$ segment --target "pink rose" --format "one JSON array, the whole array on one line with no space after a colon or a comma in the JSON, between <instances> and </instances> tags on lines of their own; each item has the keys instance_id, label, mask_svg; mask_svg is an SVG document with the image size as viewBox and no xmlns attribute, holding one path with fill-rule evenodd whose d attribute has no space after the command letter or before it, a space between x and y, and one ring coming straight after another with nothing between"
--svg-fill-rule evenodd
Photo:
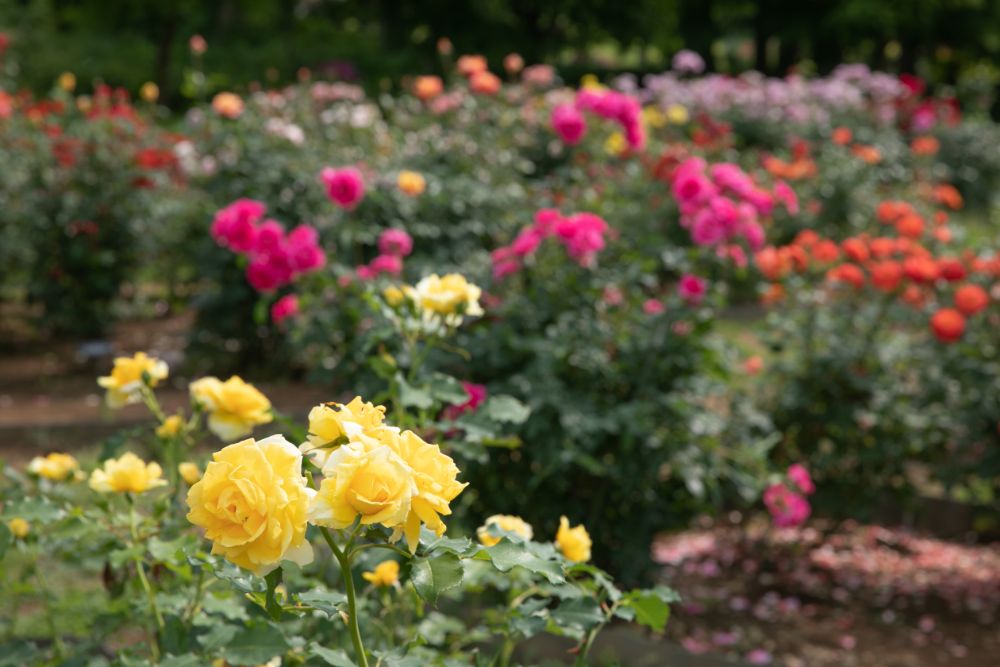
<instances>
[{"instance_id":1,"label":"pink rose","mask_svg":"<svg viewBox=\"0 0 1000 667\"><path fill-rule=\"evenodd\" d=\"M692 305L700 304L704 298L707 291L707 283L703 278L690 274L684 274L681 278L678 285L678 292L683 300Z\"/></svg>"},{"instance_id":2,"label":"pink rose","mask_svg":"<svg viewBox=\"0 0 1000 667\"><path fill-rule=\"evenodd\" d=\"M384 255L390 255L398 257L406 257L412 252L413 246L413 241L410 235L404 229L388 229L381 233L378 240L378 247L380 252Z\"/></svg>"},{"instance_id":3,"label":"pink rose","mask_svg":"<svg viewBox=\"0 0 1000 667\"><path fill-rule=\"evenodd\" d=\"M327 167L321 171L320 177L327 190L328 197L337 205L347 210L353 209L363 198L365 191L365 186L360 171L352 166L338 169Z\"/></svg>"},{"instance_id":4,"label":"pink rose","mask_svg":"<svg viewBox=\"0 0 1000 667\"><path fill-rule=\"evenodd\" d=\"M280 324L285 320L299 313L299 305L297 296L293 294L289 294L278 299L271 307L271 315L272 319L276 324Z\"/></svg>"},{"instance_id":5,"label":"pink rose","mask_svg":"<svg viewBox=\"0 0 1000 667\"><path fill-rule=\"evenodd\" d=\"M800 464L795 463L788 468L787 475L790 481L805 495L810 495L814 493L816 489L815 485L807 469Z\"/></svg>"},{"instance_id":6,"label":"pink rose","mask_svg":"<svg viewBox=\"0 0 1000 667\"><path fill-rule=\"evenodd\" d=\"M781 527L794 527L802 524L811 515L811 508L807 500L800 495L792 491L782 484L774 484L766 489L763 496L764 502L773 519L776 526Z\"/></svg>"},{"instance_id":7,"label":"pink rose","mask_svg":"<svg viewBox=\"0 0 1000 667\"><path fill-rule=\"evenodd\" d=\"M575 106L568 104L561 104L554 108L551 115L551 125L567 145L575 145L582 139L586 131L586 122L583 116Z\"/></svg>"},{"instance_id":8,"label":"pink rose","mask_svg":"<svg viewBox=\"0 0 1000 667\"><path fill-rule=\"evenodd\" d=\"M643 304L643 311L648 315L657 315L663 313L665 310L665 305L660 300L654 299L647 299Z\"/></svg>"},{"instance_id":9,"label":"pink rose","mask_svg":"<svg viewBox=\"0 0 1000 667\"><path fill-rule=\"evenodd\" d=\"M466 412L475 412L487 397L488 393L485 385L477 384L463 381L462 385L466 392L467 398L464 402L452 405L447 407L444 412L445 419L454 420Z\"/></svg>"}]
</instances>

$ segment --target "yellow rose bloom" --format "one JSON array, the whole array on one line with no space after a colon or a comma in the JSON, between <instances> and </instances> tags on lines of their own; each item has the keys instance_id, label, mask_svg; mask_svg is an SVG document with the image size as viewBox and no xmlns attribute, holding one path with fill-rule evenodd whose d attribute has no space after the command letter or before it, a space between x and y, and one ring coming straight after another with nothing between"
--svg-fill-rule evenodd
<instances>
[{"instance_id":1,"label":"yellow rose bloom","mask_svg":"<svg viewBox=\"0 0 1000 667\"><path fill-rule=\"evenodd\" d=\"M400 287L394 286L389 286L383 290L383 297L385 301L390 307L395 308L399 306L404 302L406 295L404 291Z\"/></svg>"},{"instance_id":2,"label":"yellow rose bloom","mask_svg":"<svg viewBox=\"0 0 1000 667\"><path fill-rule=\"evenodd\" d=\"M452 458L441 452L439 446L430 444L411 431L406 431L401 434L391 432L384 434L384 439L412 470L416 488L403 530L411 553L415 553L419 540L419 529L422 522L439 537L445 532L446 528L439 515L451 515L450 501L459 495L468 483L457 483L458 468Z\"/></svg>"},{"instance_id":3,"label":"yellow rose bloom","mask_svg":"<svg viewBox=\"0 0 1000 667\"><path fill-rule=\"evenodd\" d=\"M417 491L412 469L388 446L377 439L361 434L355 440L332 451L323 468L324 479L309 508L309 519L312 523L339 529L348 527L359 517L362 525L381 524L390 528L400 527L407 519L413 497Z\"/></svg>"},{"instance_id":4,"label":"yellow rose bloom","mask_svg":"<svg viewBox=\"0 0 1000 667\"><path fill-rule=\"evenodd\" d=\"M228 446L215 453L202 478L188 490L187 501L190 511L187 515L188 520L205 531L205 536L213 542L212 552L261 577L276 568L282 560L290 560L302 566L313 561L312 547L306 539L307 513L310 499L315 492L309 489L301 472L302 457L299 451L280 434L257 441L251 438Z\"/></svg>"},{"instance_id":5,"label":"yellow rose bloom","mask_svg":"<svg viewBox=\"0 0 1000 667\"><path fill-rule=\"evenodd\" d=\"M66 92L71 92L75 89L77 81L75 75L71 72L63 72L58 78L57 83L59 87Z\"/></svg>"},{"instance_id":6,"label":"yellow rose bloom","mask_svg":"<svg viewBox=\"0 0 1000 667\"><path fill-rule=\"evenodd\" d=\"M308 416L309 422L307 441L300 448L304 454L309 454L317 465L322 467L332 451L338 444L344 444L363 432L369 434L383 425L386 407L363 401L359 395L346 404L328 403L313 407Z\"/></svg>"},{"instance_id":7,"label":"yellow rose bloom","mask_svg":"<svg viewBox=\"0 0 1000 667\"><path fill-rule=\"evenodd\" d=\"M605 88L607 87L600 83L598 78L595 74L590 73L582 75L580 82L580 86L582 89L599 91L607 89Z\"/></svg>"},{"instance_id":8,"label":"yellow rose bloom","mask_svg":"<svg viewBox=\"0 0 1000 667\"><path fill-rule=\"evenodd\" d=\"M156 428L155 432L158 437L165 439L170 438L178 434L183 424L183 418L179 415L172 415L167 417L161 425Z\"/></svg>"},{"instance_id":9,"label":"yellow rose bloom","mask_svg":"<svg viewBox=\"0 0 1000 667\"><path fill-rule=\"evenodd\" d=\"M400 569L399 563L394 560L387 560L378 564L373 571L362 573L362 578L376 586L383 587L389 587L394 585L398 582Z\"/></svg>"},{"instance_id":10,"label":"yellow rose bloom","mask_svg":"<svg viewBox=\"0 0 1000 667\"><path fill-rule=\"evenodd\" d=\"M442 277L432 274L422 279L414 288L415 299L420 307L427 313L443 317L449 325L456 326L461 323L462 315L479 316L484 313L479 303L481 289L468 281L461 274L448 274Z\"/></svg>"},{"instance_id":11,"label":"yellow rose bloom","mask_svg":"<svg viewBox=\"0 0 1000 667\"><path fill-rule=\"evenodd\" d=\"M98 377L98 385L108 390L107 395L107 404L113 408L118 408L124 405L140 401L140 389L142 385L144 373L148 375L150 387L154 387L168 376L168 368L165 362L149 356L143 352L138 352L132 357L116 357L110 376Z\"/></svg>"},{"instance_id":12,"label":"yellow rose bloom","mask_svg":"<svg viewBox=\"0 0 1000 667\"><path fill-rule=\"evenodd\" d=\"M146 82L141 87L139 93L142 100L149 103L155 102L159 96L159 89L156 83L150 82Z\"/></svg>"},{"instance_id":13,"label":"yellow rose bloom","mask_svg":"<svg viewBox=\"0 0 1000 667\"><path fill-rule=\"evenodd\" d=\"M628 145L624 136L621 132L614 132L606 138L604 145L604 149L607 154L614 156L619 156L628 151Z\"/></svg>"},{"instance_id":14,"label":"yellow rose bloom","mask_svg":"<svg viewBox=\"0 0 1000 667\"><path fill-rule=\"evenodd\" d=\"M420 195L426 190L426 181L422 174L412 171L404 170L399 173L397 180L397 186L399 190L408 196L415 197Z\"/></svg>"},{"instance_id":15,"label":"yellow rose bloom","mask_svg":"<svg viewBox=\"0 0 1000 667\"><path fill-rule=\"evenodd\" d=\"M498 537L490 534L489 529L493 525L501 530L514 533L520 536L525 540L531 540L533 536L533 530L531 525L518 516L498 514L488 517L483 525L477 531L479 542L486 546L493 546L501 541L502 537Z\"/></svg>"},{"instance_id":16,"label":"yellow rose bloom","mask_svg":"<svg viewBox=\"0 0 1000 667\"><path fill-rule=\"evenodd\" d=\"M11 533L17 538L23 538L27 536L30 531L30 523L21 517L15 517L8 522L8 527Z\"/></svg>"},{"instance_id":17,"label":"yellow rose bloom","mask_svg":"<svg viewBox=\"0 0 1000 667\"><path fill-rule=\"evenodd\" d=\"M257 389L237 376L233 376L224 382L214 377L201 378L190 385L190 392L195 401L209 413L208 428L223 441L230 441L250 434L254 426L272 422L271 402Z\"/></svg>"},{"instance_id":18,"label":"yellow rose bloom","mask_svg":"<svg viewBox=\"0 0 1000 667\"><path fill-rule=\"evenodd\" d=\"M135 493L141 493L156 487L162 486L167 483L162 477L162 470L158 463L153 462L147 463L130 451L119 458L107 460L102 468L95 469L91 475L89 483L90 488L98 492L105 493L115 492L120 493L128 492Z\"/></svg>"},{"instance_id":19,"label":"yellow rose bloom","mask_svg":"<svg viewBox=\"0 0 1000 667\"><path fill-rule=\"evenodd\" d=\"M661 128L665 126L667 122L666 116L662 113L658 107L654 106L648 106L643 108L642 115L643 120L650 126L656 128Z\"/></svg>"},{"instance_id":20,"label":"yellow rose bloom","mask_svg":"<svg viewBox=\"0 0 1000 667\"><path fill-rule=\"evenodd\" d=\"M56 481L63 481L78 469L79 465L76 459L68 454L55 452L43 457L35 457L30 461L27 469L30 473Z\"/></svg>"},{"instance_id":21,"label":"yellow rose bloom","mask_svg":"<svg viewBox=\"0 0 1000 667\"><path fill-rule=\"evenodd\" d=\"M567 517L562 515L556 537L556 545L566 558L574 562L585 562L590 560L592 541L584 525L579 525L570 529Z\"/></svg>"},{"instance_id":22,"label":"yellow rose bloom","mask_svg":"<svg viewBox=\"0 0 1000 667\"><path fill-rule=\"evenodd\" d=\"M189 485L193 485L201 479L202 474L198 466L191 462L183 462L178 465L178 472L183 480Z\"/></svg>"},{"instance_id":23,"label":"yellow rose bloom","mask_svg":"<svg viewBox=\"0 0 1000 667\"><path fill-rule=\"evenodd\" d=\"M687 109L683 106L679 104L671 104L666 111L667 118L672 124L681 125L687 123L690 117Z\"/></svg>"}]
</instances>

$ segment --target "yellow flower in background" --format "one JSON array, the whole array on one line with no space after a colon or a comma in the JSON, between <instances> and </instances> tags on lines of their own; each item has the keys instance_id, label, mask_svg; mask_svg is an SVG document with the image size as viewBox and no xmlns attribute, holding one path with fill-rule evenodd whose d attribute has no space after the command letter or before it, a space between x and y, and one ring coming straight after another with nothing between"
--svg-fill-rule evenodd
<instances>
[{"instance_id":1,"label":"yellow flower in background","mask_svg":"<svg viewBox=\"0 0 1000 667\"><path fill-rule=\"evenodd\" d=\"M107 389L107 402L110 407L117 408L127 404L138 402L141 398L140 391L143 381L144 373L149 377L149 386L154 387L168 376L168 368L166 363L143 352L138 352L132 357L116 357L110 376L98 377L98 385Z\"/></svg>"},{"instance_id":2,"label":"yellow flower in background","mask_svg":"<svg viewBox=\"0 0 1000 667\"><path fill-rule=\"evenodd\" d=\"M424 192L426 188L426 181L423 175L414 171L402 170L397 177L397 185L401 192L412 197L418 196Z\"/></svg>"},{"instance_id":3,"label":"yellow flower in background","mask_svg":"<svg viewBox=\"0 0 1000 667\"><path fill-rule=\"evenodd\" d=\"M468 484L457 482L458 468L452 458L441 452L439 446L430 444L411 431L406 431L401 434L386 432L384 440L411 469L416 486L403 530L411 553L415 553L419 540L419 532L421 521L438 536L444 535L446 527L439 516L451 514L450 503Z\"/></svg>"},{"instance_id":4,"label":"yellow flower in background","mask_svg":"<svg viewBox=\"0 0 1000 667\"><path fill-rule=\"evenodd\" d=\"M189 485L193 485L201 479L202 474L198 466L191 462L183 462L178 465L178 472L183 480Z\"/></svg>"},{"instance_id":5,"label":"yellow flower in background","mask_svg":"<svg viewBox=\"0 0 1000 667\"><path fill-rule=\"evenodd\" d=\"M667 122L667 118L659 108L655 106L646 106L642 112L642 117L645 123L654 128L661 128L665 126Z\"/></svg>"},{"instance_id":6,"label":"yellow flower in background","mask_svg":"<svg viewBox=\"0 0 1000 667\"><path fill-rule=\"evenodd\" d=\"M394 560L387 560L380 563L371 571L362 573L362 578L376 586L383 587L389 587L394 585L398 582L399 578L400 567L398 562Z\"/></svg>"},{"instance_id":7,"label":"yellow flower in background","mask_svg":"<svg viewBox=\"0 0 1000 667\"><path fill-rule=\"evenodd\" d=\"M189 489L187 501L189 507L188 520L205 531L205 536L213 542L212 552L260 576L274 570L282 560L290 560L302 566L313 561L312 545L305 539L309 502L315 491L309 489L301 472L302 454L280 434L257 441L251 438L228 446L215 453L202 478Z\"/></svg>"},{"instance_id":8,"label":"yellow flower in background","mask_svg":"<svg viewBox=\"0 0 1000 667\"><path fill-rule=\"evenodd\" d=\"M76 459L71 455L64 453L53 452L43 457L35 457L30 461L27 469L30 473L56 481L62 481L78 470L79 465Z\"/></svg>"},{"instance_id":9,"label":"yellow flower in background","mask_svg":"<svg viewBox=\"0 0 1000 667\"><path fill-rule=\"evenodd\" d=\"M27 536L30 531L30 523L21 517L15 517L8 522L8 527L11 533L17 538L23 538Z\"/></svg>"},{"instance_id":10,"label":"yellow flower in background","mask_svg":"<svg viewBox=\"0 0 1000 667\"><path fill-rule=\"evenodd\" d=\"M570 528L568 518L563 515L560 520L560 525L556 537L556 545L566 558L574 562L585 562L590 560L592 541L585 527L581 525Z\"/></svg>"},{"instance_id":11,"label":"yellow flower in background","mask_svg":"<svg viewBox=\"0 0 1000 667\"><path fill-rule=\"evenodd\" d=\"M607 154L614 156L619 156L628 151L628 145L624 136L621 132L616 131L607 137L604 144L604 149Z\"/></svg>"},{"instance_id":12,"label":"yellow flower in background","mask_svg":"<svg viewBox=\"0 0 1000 667\"><path fill-rule=\"evenodd\" d=\"M607 87L601 84L597 76L592 73L582 75L580 82L580 88L588 90L605 90Z\"/></svg>"},{"instance_id":13,"label":"yellow flower in background","mask_svg":"<svg viewBox=\"0 0 1000 667\"><path fill-rule=\"evenodd\" d=\"M406 295L402 288L392 285L383 290L383 298L390 307L396 308L404 302Z\"/></svg>"},{"instance_id":14,"label":"yellow flower in background","mask_svg":"<svg viewBox=\"0 0 1000 667\"><path fill-rule=\"evenodd\" d=\"M386 407L363 401L359 395L346 404L328 403L313 407L309 414L309 426L307 440L300 448L303 453L310 455L318 466L322 467L337 444L344 444L359 434L370 434L383 425Z\"/></svg>"},{"instance_id":15,"label":"yellow flower in background","mask_svg":"<svg viewBox=\"0 0 1000 667\"><path fill-rule=\"evenodd\" d=\"M250 434L255 426L271 422L273 418L270 401L257 389L238 376L233 376L224 382L214 377L201 378L190 385L190 391L193 399L209 413L208 428L223 441L230 441Z\"/></svg>"},{"instance_id":16,"label":"yellow flower in background","mask_svg":"<svg viewBox=\"0 0 1000 667\"><path fill-rule=\"evenodd\" d=\"M146 82L141 87L139 93L141 99L146 102L151 103L155 102L159 96L159 87L153 82Z\"/></svg>"},{"instance_id":17,"label":"yellow flower in background","mask_svg":"<svg viewBox=\"0 0 1000 667\"><path fill-rule=\"evenodd\" d=\"M183 418L179 415L172 415L167 417L161 425L156 428L155 433L161 438L168 439L178 434L183 424Z\"/></svg>"},{"instance_id":18,"label":"yellow flower in background","mask_svg":"<svg viewBox=\"0 0 1000 667\"><path fill-rule=\"evenodd\" d=\"M77 82L75 75L71 72L64 72L58 77L57 84L59 88L66 92L71 92L75 89Z\"/></svg>"},{"instance_id":19,"label":"yellow flower in background","mask_svg":"<svg viewBox=\"0 0 1000 667\"><path fill-rule=\"evenodd\" d=\"M531 540L533 536L533 528L519 516L498 514L488 517L483 525L477 531L477 535L480 542L487 547L492 546L500 542L503 538L490 534L489 529L492 525L501 530L517 534L526 540Z\"/></svg>"},{"instance_id":20,"label":"yellow flower in background","mask_svg":"<svg viewBox=\"0 0 1000 667\"><path fill-rule=\"evenodd\" d=\"M323 467L324 479L309 508L309 519L312 523L339 529L348 527L359 517L362 525L380 524L390 528L399 528L406 521L411 505L411 499L417 492L412 469L388 446L379 440L365 435L357 435L357 439L334 450Z\"/></svg>"},{"instance_id":21,"label":"yellow flower in background","mask_svg":"<svg viewBox=\"0 0 1000 667\"><path fill-rule=\"evenodd\" d=\"M237 118L244 112L244 101L237 95L230 92L221 92L216 94L212 101L212 108L221 116L231 119Z\"/></svg>"},{"instance_id":22,"label":"yellow flower in background","mask_svg":"<svg viewBox=\"0 0 1000 667\"><path fill-rule=\"evenodd\" d=\"M428 313L444 316L446 323L455 326L461 323L462 315L478 316L484 314L479 302L481 289L468 281L461 274L448 274L442 277L432 274L422 279L414 288L415 299L422 310Z\"/></svg>"},{"instance_id":23,"label":"yellow flower in background","mask_svg":"<svg viewBox=\"0 0 1000 667\"><path fill-rule=\"evenodd\" d=\"M89 485L93 490L103 493L118 492L141 493L166 484L162 476L162 470L158 463L153 462L147 463L130 451L117 459L110 459L105 462L103 467L94 470L91 475Z\"/></svg>"},{"instance_id":24,"label":"yellow flower in background","mask_svg":"<svg viewBox=\"0 0 1000 667\"><path fill-rule=\"evenodd\" d=\"M666 116L670 123L678 125L686 124L689 121L690 117L688 110L683 106L679 104L671 104L666 111Z\"/></svg>"}]
</instances>

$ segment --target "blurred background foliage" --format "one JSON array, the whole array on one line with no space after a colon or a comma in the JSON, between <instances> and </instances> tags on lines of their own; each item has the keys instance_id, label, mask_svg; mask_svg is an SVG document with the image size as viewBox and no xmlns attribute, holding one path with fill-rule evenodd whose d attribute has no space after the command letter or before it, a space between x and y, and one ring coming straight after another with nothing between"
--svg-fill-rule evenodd
<instances>
[{"instance_id":1,"label":"blurred background foliage","mask_svg":"<svg viewBox=\"0 0 1000 667\"><path fill-rule=\"evenodd\" d=\"M1000 50L1000 4L991 0L643 0L509 0L398 2L383 0L218 0L0 0L0 30L9 34L17 72L7 72L30 89L45 91L70 62L84 92L100 81L135 91L146 81L156 82L167 105L180 106L196 92L245 87L253 83L276 84L293 80L302 66L325 76L362 82L370 91L389 86L404 74L443 71L437 48L439 38L451 39L456 53L483 53L494 63L513 50L530 62L550 62L570 77L585 72L662 71L672 53L686 47L707 55L710 69L727 73L753 69L780 75L794 67L824 74L841 62L864 62L886 71L913 72L936 83L953 84L970 75L996 85L996 68L990 64ZM203 70L213 74L204 86L192 83L188 39L197 33L208 41Z\"/></svg>"}]
</instances>

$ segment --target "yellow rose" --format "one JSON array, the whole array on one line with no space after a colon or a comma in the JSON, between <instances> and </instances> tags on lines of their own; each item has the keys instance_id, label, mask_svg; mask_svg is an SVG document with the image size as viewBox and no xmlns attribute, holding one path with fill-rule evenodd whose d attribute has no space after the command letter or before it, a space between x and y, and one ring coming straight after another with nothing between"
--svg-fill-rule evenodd
<instances>
[{"instance_id":1,"label":"yellow rose","mask_svg":"<svg viewBox=\"0 0 1000 667\"><path fill-rule=\"evenodd\" d=\"M604 149L607 154L615 156L621 155L629 149L624 135L620 132L615 132L608 136L604 144Z\"/></svg>"},{"instance_id":2,"label":"yellow rose","mask_svg":"<svg viewBox=\"0 0 1000 667\"><path fill-rule=\"evenodd\" d=\"M595 74L590 73L582 75L580 82L581 89L600 91L606 89L606 86L600 83L598 78Z\"/></svg>"},{"instance_id":3,"label":"yellow rose","mask_svg":"<svg viewBox=\"0 0 1000 667\"><path fill-rule=\"evenodd\" d=\"M57 82L59 87L66 92L71 92L75 89L77 81L75 75L71 72L63 72L58 78Z\"/></svg>"},{"instance_id":4,"label":"yellow rose","mask_svg":"<svg viewBox=\"0 0 1000 667\"><path fill-rule=\"evenodd\" d=\"M138 402L141 398L140 389L142 385L144 372L149 378L149 386L154 387L168 375L168 368L165 362L147 355L143 352L138 352L132 357L116 357L110 376L98 377L98 385L108 390L107 403L113 408L117 408L127 404Z\"/></svg>"},{"instance_id":5,"label":"yellow rose","mask_svg":"<svg viewBox=\"0 0 1000 667\"><path fill-rule=\"evenodd\" d=\"M458 483L456 478L460 471L450 457L441 452L439 446L427 443L411 430L400 434L390 432L384 433L384 440L412 470L416 488L403 530L411 553L415 553L419 540L419 531L421 521L439 536L445 532L446 527L439 515L451 515L450 503L468 484Z\"/></svg>"},{"instance_id":6,"label":"yellow rose","mask_svg":"<svg viewBox=\"0 0 1000 667\"><path fill-rule=\"evenodd\" d=\"M221 116L232 119L239 117L244 112L244 102L238 95L228 92L220 92L212 99L212 108Z\"/></svg>"},{"instance_id":7,"label":"yellow rose","mask_svg":"<svg viewBox=\"0 0 1000 667\"><path fill-rule=\"evenodd\" d=\"M369 434L383 425L385 410L384 406L376 406L369 402L365 402L359 397L355 397L348 404L328 403L313 407L309 414L309 434L306 441L300 448L305 454L309 454L317 465L322 467L334 448L340 444L344 444L359 434L365 433Z\"/></svg>"},{"instance_id":8,"label":"yellow rose","mask_svg":"<svg viewBox=\"0 0 1000 667\"><path fill-rule=\"evenodd\" d=\"M383 290L383 298L390 307L395 308L399 306L404 302L406 295L401 287L394 286L390 286Z\"/></svg>"},{"instance_id":9,"label":"yellow rose","mask_svg":"<svg viewBox=\"0 0 1000 667\"><path fill-rule=\"evenodd\" d=\"M449 274L442 277L432 274L422 279L414 288L415 299L421 308L428 313L445 317L445 322L454 327L461 323L462 315L478 316L483 314L479 301L481 291L479 287L467 281L465 277L459 274Z\"/></svg>"},{"instance_id":10,"label":"yellow rose","mask_svg":"<svg viewBox=\"0 0 1000 667\"><path fill-rule=\"evenodd\" d=\"M170 438L176 435L180 430L183 423L183 418L179 415L172 415L167 417L161 425L157 427L155 431L157 436L164 439Z\"/></svg>"},{"instance_id":11,"label":"yellow rose","mask_svg":"<svg viewBox=\"0 0 1000 667\"><path fill-rule=\"evenodd\" d=\"M156 83L150 82L146 82L141 87L139 93L142 100L149 103L155 102L159 96L159 89Z\"/></svg>"},{"instance_id":12,"label":"yellow rose","mask_svg":"<svg viewBox=\"0 0 1000 667\"><path fill-rule=\"evenodd\" d=\"M208 428L223 441L230 441L250 434L254 426L271 422L273 418L270 401L257 389L237 376L233 376L224 382L214 377L201 378L190 385L190 391L194 400L209 413Z\"/></svg>"},{"instance_id":13,"label":"yellow rose","mask_svg":"<svg viewBox=\"0 0 1000 667\"><path fill-rule=\"evenodd\" d=\"M666 117L657 106L648 106L643 108L642 115L643 120L650 126L656 128L660 128L664 127L667 121Z\"/></svg>"},{"instance_id":14,"label":"yellow rose","mask_svg":"<svg viewBox=\"0 0 1000 667\"><path fill-rule=\"evenodd\" d=\"M15 517L8 522L8 527L11 533L17 538L23 538L27 536L30 531L30 523L21 517Z\"/></svg>"},{"instance_id":15,"label":"yellow rose","mask_svg":"<svg viewBox=\"0 0 1000 667\"><path fill-rule=\"evenodd\" d=\"M309 519L312 523L339 529L349 526L359 517L362 525L381 524L390 528L400 527L407 518L413 497L417 491L412 469L388 446L377 439L360 434L356 440L335 449L330 455L323 468L324 479L309 509Z\"/></svg>"},{"instance_id":16,"label":"yellow rose","mask_svg":"<svg viewBox=\"0 0 1000 667\"><path fill-rule=\"evenodd\" d=\"M583 524L570 528L567 517L562 515L556 537L556 545L566 558L574 562L585 562L591 559L591 539Z\"/></svg>"},{"instance_id":17,"label":"yellow rose","mask_svg":"<svg viewBox=\"0 0 1000 667\"><path fill-rule=\"evenodd\" d=\"M198 466L191 462L183 462L178 465L178 472L183 480L189 485L193 485L201 479L202 474Z\"/></svg>"},{"instance_id":18,"label":"yellow rose","mask_svg":"<svg viewBox=\"0 0 1000 667\"><path fill-rule=\"evenodd\" d=\"M190 511L187 516L190 522L204 530L206 538L213 541L212 553L223 556L230 561L261 576L276 568L282 560L290 560L301 565L311 563L313 556L312 546L305 539L309 501L315 492L308 488L301 472L302 457L299 451L280 434L257 441L251 438L228 446L215 453L202 478L188 490L187 501Z\"/></svg>"},{"instance_id":19,"label":"yellow rose","mask_svg":"<svg viewBox=\"0 0 1000 667\"><path fill-rule=\"evenodd\" d=\"M373 571L362 573L362 578L376 586L385 587L389 587L394 585L398 582L400 569L399 563L394 560L387 560L378 564Z\"/></svg>"},{"instance_id":20,"label":"yellow rose","mask_svg":"<svg viewBox=\"0 0 1000 667\"><path fill-rule=\"evenodd\" d=\"M397 180L397 185L400 191L409 196L413 197L418 196L424 192L426 188L426 181L422 174L412 171L404 170L399 173Z\"/></svg>"},{"instance_id":21,"label":"yellow rose","mask_svg":"<svg viewBox=\"0 0 1000 667\"><path fill-rule=\"evenodd\" d=\"M29 462L28 471L34 474L51 480L58 481L64 480L77 470L79 465L76 459L68 454L55 452L43 457L35 457Z\"/></svg>"},{"instance_id":22,"label":"yellow rose","mask_svg":"<svg viewBox=\"0 0 1000 667\"><path fill-rule=\"evenodd\" d=\"M167 482L161 477L162 473L161 467L155 462L146 463L132 452L128 452L119 459L108 459L102 468L95 469L91 474L89 485L93 490L103 493L116 492L142 493L153 488L165 485Z\"/></svg>"},{"instance_id":23,"label":"yellow rose","mask_svg":"<svg viewBox=\"0 0 1000 667\"><path fill-rule=\"evenodd\" d=\"M518 516L498 514L488 517L483 525L477 531L477 535L480 542L486 546L492 546L500 542L504 538L495 536L489 532L489 527L494 526L503 531L511 532L520 536L525 540L531 540L533 536L533 531L531 526Z\"/></svg>"},{"instance_id":24,"label":"yellow rose","mask_svg":"<svg viewBox=\"0 0 1000 667\"><path fill-rule=\"evenodd\" d=\"M673 104L668 107L666 112L667 118L672 124L681 125L687 123L689 120L689 112L685 107L679 104Z\"/></svg>"}]
</instances>

